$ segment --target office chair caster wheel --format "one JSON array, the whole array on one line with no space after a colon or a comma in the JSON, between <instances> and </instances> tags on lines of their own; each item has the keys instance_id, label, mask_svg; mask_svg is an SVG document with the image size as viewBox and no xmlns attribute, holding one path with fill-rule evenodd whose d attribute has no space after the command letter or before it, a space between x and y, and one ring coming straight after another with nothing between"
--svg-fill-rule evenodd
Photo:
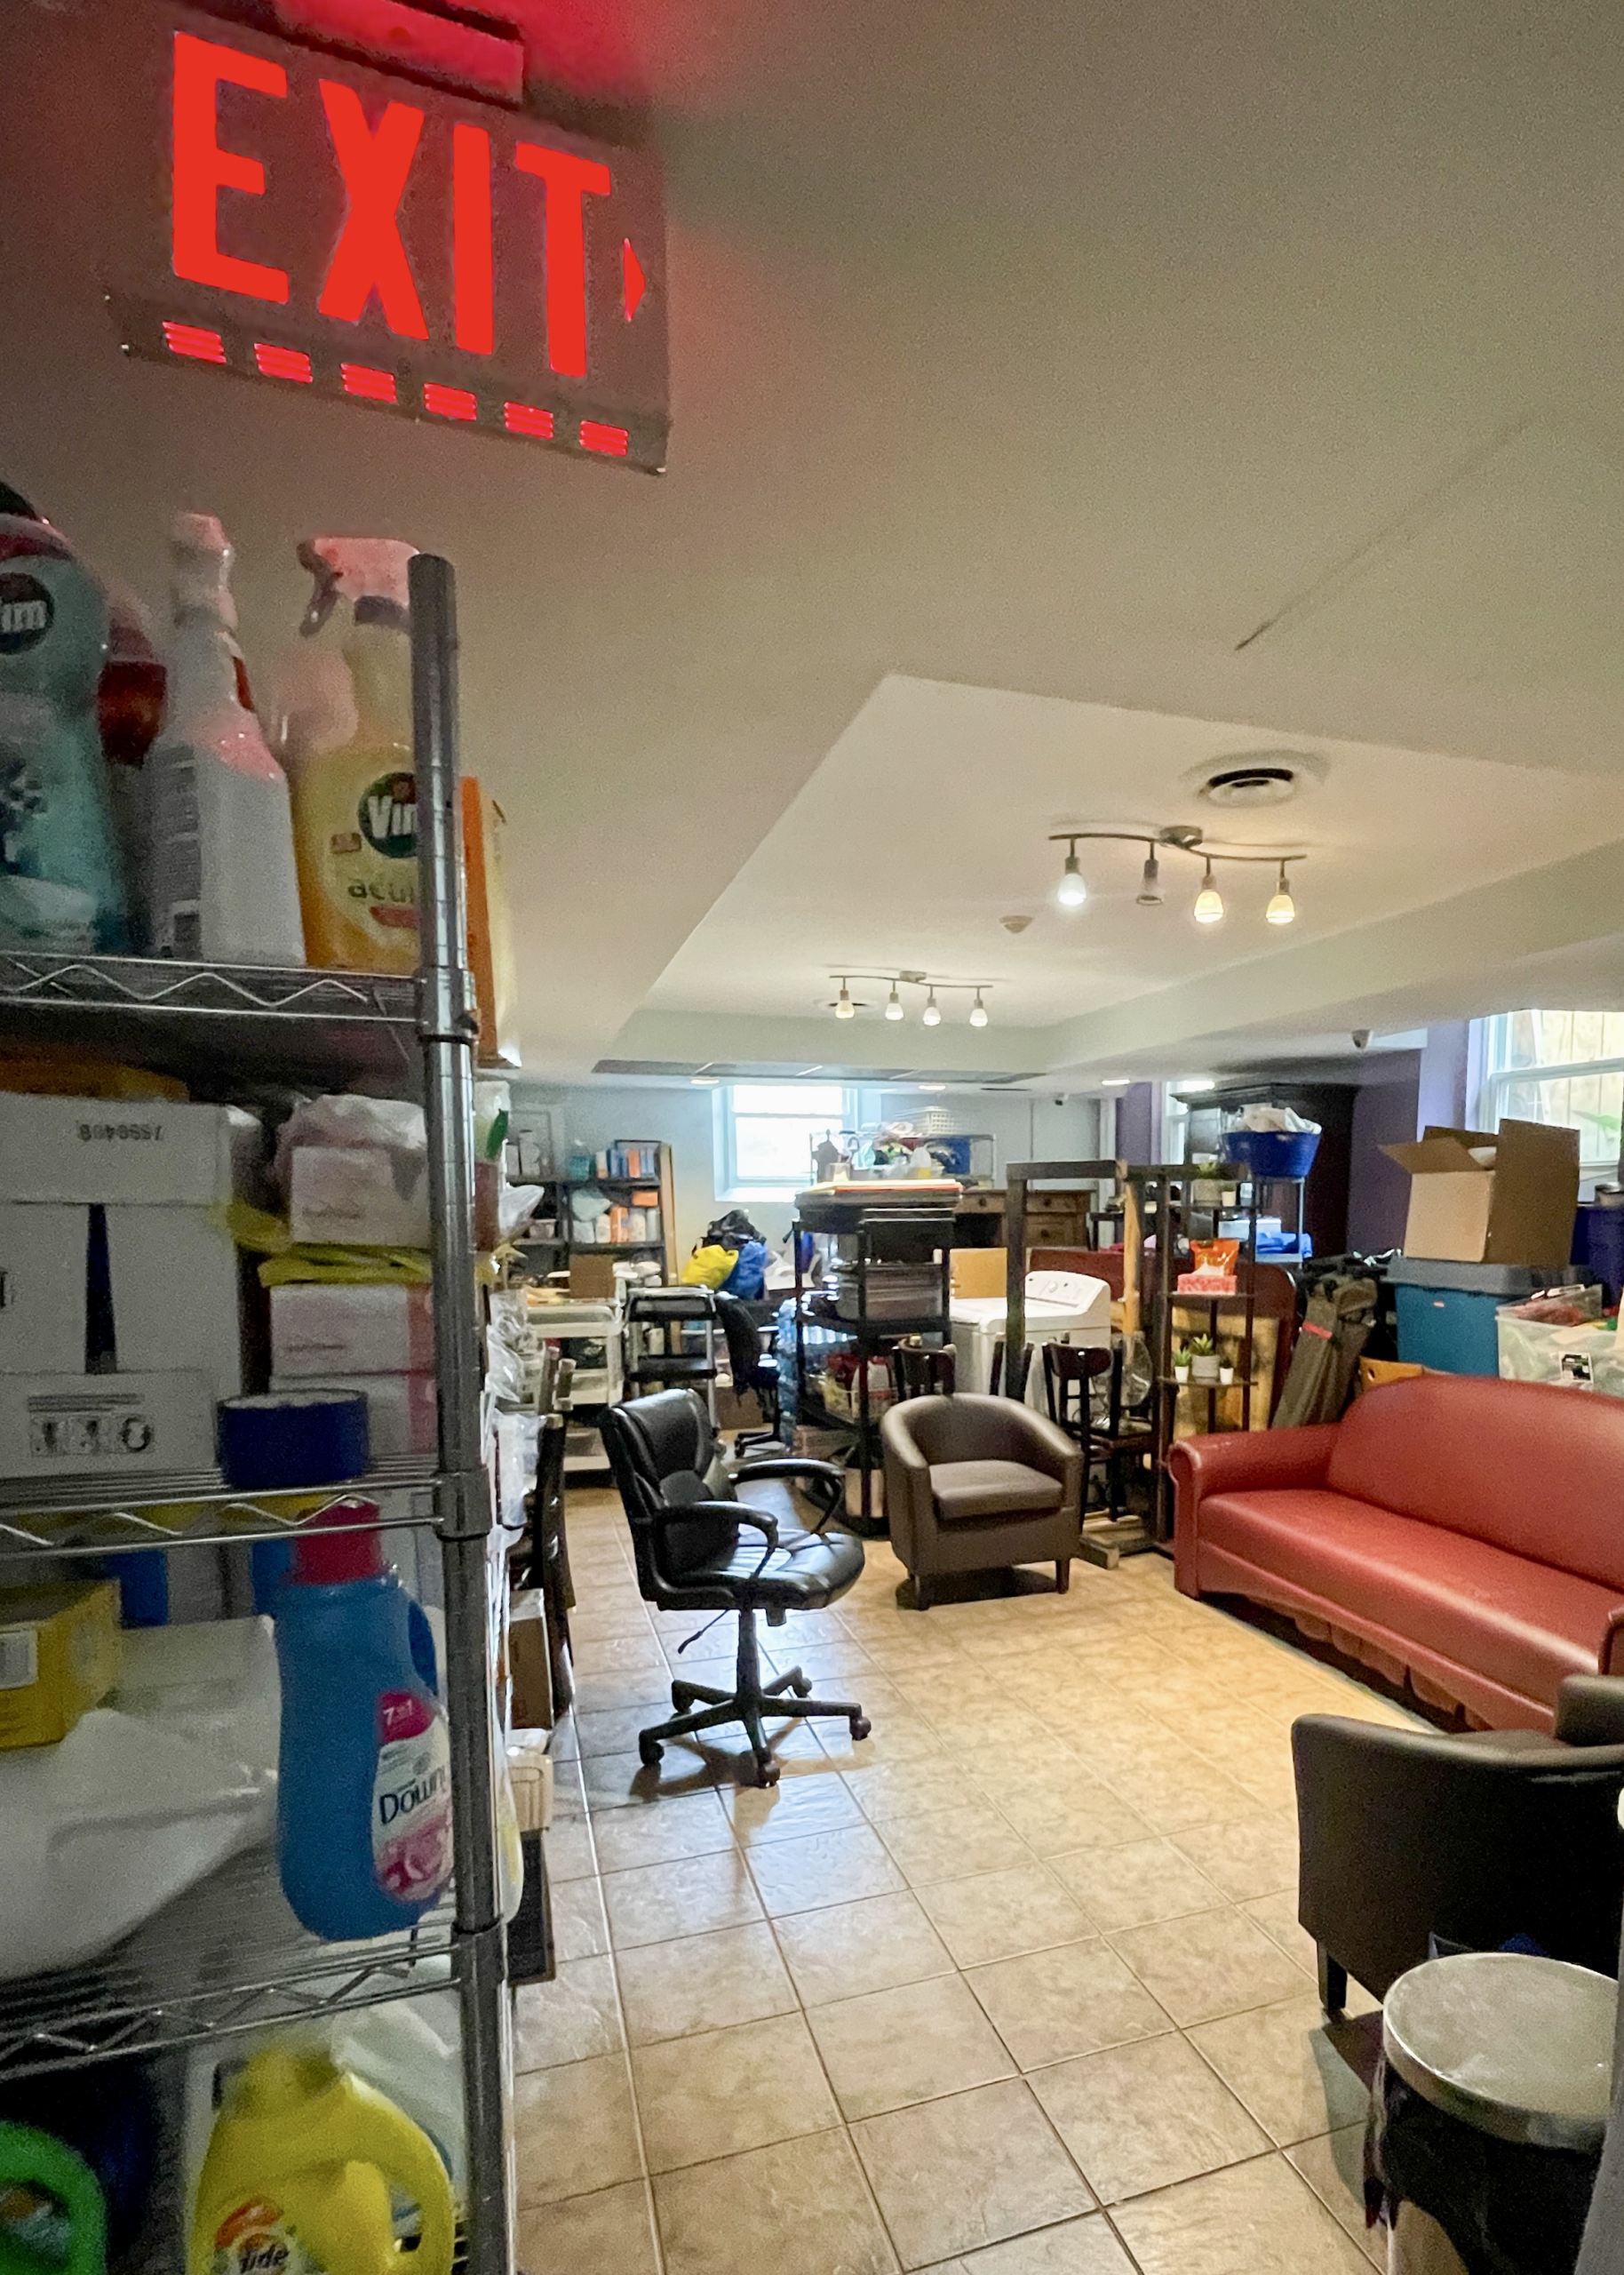
<instances>
[{"instance_id":1,"label":"office chair caster wheel","mask_svg":"<svg viewBox=\"0 0 1624 2275\"><path fill-rule=\"evenodd\" d=\"M770 1756L763 1757L757 1756L754 1765L754 1776L752 1781L758 1788L768 1788L777 1785L781 1776L781 1767L777 1760Z\"/></svg>"},{"instance_id":2,"label":"office chair caster wheel","mask_svg":"<svg viewBox=\"0 0 1624 2275\"><path fill-rule=\"evenodd\" d=\"M789 1687L798 1697L805 1698L810 1696L813 1688L812 1680L798 1673Z\"/></svg>"},{"instance_id":3,"label":"office chair caster wheel","mask_svg":"<svg viewBox=\"0 0 1624 2275\"><path fill-rule=\"evenodd\" d=\"M641 1761L645 1768L656 1768L663 1759L664 1748L658 1742L642 1737L638 1744Z\"/></svg>"},{"instance_id":4,"label":"office chair caster wheel","mask_svg":"<svg viewBox=\"0 0 1624 2275\"><path fill-rule=\"evenodd\" d=\"M849 1726L850 1734L854 1741L862 1741L871 1736L872 1725L867 1719L860 1715L851 1718Z\"/></svg>"},{"instance_id":5,"label":"office chair caster wheel","mask_svg":"<svg viewBox=\"0 0 1624 2275\"><path fill-rule=\"evenodd\" d=\"M674 1681L671 1688L671 1693L673 1709L677 1713L684 1713L689 1711L697 1702L697 1693L689 1685Z\"/></svg>"}]
</instances>

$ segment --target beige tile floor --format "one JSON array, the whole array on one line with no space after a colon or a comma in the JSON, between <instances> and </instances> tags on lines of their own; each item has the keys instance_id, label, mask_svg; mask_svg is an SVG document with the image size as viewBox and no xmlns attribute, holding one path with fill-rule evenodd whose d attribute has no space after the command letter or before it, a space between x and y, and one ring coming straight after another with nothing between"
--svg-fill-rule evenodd
<instances>
[{"instance_id":1,"label":"beige tile floor","mask_svg":"<svg viewBox=\"0 0 1624 2275\"><path fill-rule=\"evenodd\" d=\"M874 1734L856 1744L843 1724L781 1727L782 1783L764 1792L737 1784L738 1730L705 1752L671 1745L657 1774L641 1769L636 1732L667 1713L671 1675L729 1680L730 1621L676 1657L696 1620L654 1613L639 1600L624 1523L612 1495L571 1495L577 1710L560 1731L558 1818L546 1841L560 1960L557 1981L521 1993L517 2040L521 2263L543 2275L1357 2275L1381 2258L1357 2206L1370 2019L1327 2032L1316 2002L1312 1950L1296 1923L1289 1723L1305 1710L1407 1719L1363 1687L1214 1608L1180 1599L1160 1557L1076 1570L1067 1596L1033 1572L1023 1594L904 1612L889 1547L871 1544L863 1580L835 1608L762 1633L776 1665L802 1664L825 1696L861 1699Z\"/></svg>"}]
</instances>

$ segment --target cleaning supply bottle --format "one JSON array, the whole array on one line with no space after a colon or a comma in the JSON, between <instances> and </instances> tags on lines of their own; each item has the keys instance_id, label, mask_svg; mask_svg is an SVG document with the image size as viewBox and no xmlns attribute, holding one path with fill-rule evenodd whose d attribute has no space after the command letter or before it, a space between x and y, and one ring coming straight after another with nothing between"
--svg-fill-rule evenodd
<instances>
[{"instance_id":1,"label":"cleaning supply bottle","mask_svg":"<svg viewBox=\"0 0 1624 2275\"><path fill-rule=\"evenodd\" d=\"M163 730L146 765L148 933L156 954L219 962L302 964L305 958L288 783L267 746L253 709L235 634L236 612L228 582L234 555L219 521L209 515L182 512L175 517L171 537L172 638Z\"/></svg>"},{"instance_id":2,"label":"cleaning supply bottle","mask_svg":"<svg viewBox=\"0 0 1624 2275\"><path fill-rule=\"evenodd\" d=\"M415 547L393 540L317 538L300 546L299 557L317 580L300 629L312 644L291 666L283 696L279 747L291 783L306 942L313 964L408 975L418 969L416 785L413 765L407 570Z\"/></svg>"},{"instance_id":3,"label":"cleaning supply bottle","mask_svg":"<svg viewBox=\"0 0 1624 2275\"><path fill-rule=\"evenodd\" d=\"M126 890L97 716L98 687L109 639L107 605L96 581L56 530L20 515L0 515L0 942L42 951L121 953L128 946Z\"/></svg>"},{"instance_id":4,"label":"cleaning supply bottle","mask_svg":"<svg viewBox=\"0 0 1624 2275\"><path fill-rule=\"evenodd\" d=\"M337 1504L294 1543L292 1565L276 1596L275 1629L282 1690L278 1810L279 1870L283 1891L301 1923L315 1935L336 1940L377 1936L413 1924L448 1886L452 1866L449 1735L438 1696L434 1642L428 1618L385 1561L378 1530L334 1531L334 1526L378 1518L375 1505L354 1497Z\"/></svg>"},{"instance_id":5,"label":"cleaning supply bottle","mask_svg":"<svg viewBox=\"0 0 1624 2275\"><path fill-rule=\"evenodd\" d=\"M187 2275L382 2275L397 2268L415 2275L450 2275L454 2242L453 2199L445 2167L426 2134L382 2094L338 2067L326 2049L291 2041L260 2051L232 2079L203 2163L191 2230ZM410 2257L397 2245L392 2204L394 2194L417 2204L421 2217Z\"/></svg>"},{"instance_id":6,"label":"cleaning supply bottle","mask_svg":"<svg viewBox=\"0 0 1624 2275\"><path fill-rule=\"evenodd\" d=\"M107 2217L103 2192L86 2159L51 2133L17 2122L0 2121L0 2275L107 2275Z\"/></svg>"}]
</instances>

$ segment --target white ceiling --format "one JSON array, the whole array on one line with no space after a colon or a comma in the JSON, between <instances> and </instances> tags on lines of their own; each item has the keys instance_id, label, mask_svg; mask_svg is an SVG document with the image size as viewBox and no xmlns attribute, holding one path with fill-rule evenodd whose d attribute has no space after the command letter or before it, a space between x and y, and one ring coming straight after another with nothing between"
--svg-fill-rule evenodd
<instances>
[{"instance_id":1,"label":"white ceiling","mask_svg":"<svg viewBox=\"0 0 1624 2275\"><path fill-rule=\"evenodd\" d=\"M944 978L993 981L989 1007L1000 1024L1040 1027L1236 963L1297 949L1624 834L1624 782L1320 738L1296 744L1306 788L1289 802L1257 813L1222 813L1193 793L1217 763L1270 741L1257 729L894 676L886 679L670 963L647 1000L649 1007L799 1017L826 1004L841 968L919 968ZM1262 920L1276 876L1268 867L1218 866L1228 914L1221 925L1196 927L1190 914L1202 871L1188 855L1162 853L1163 906L1137 907L1142 848L1086 843L1078 850L1091 895L1085 911L1067 914L1051 899L1064 850L1046 841L1057 827L1151 828L1174 822L1202 826L1212 842L1237 851L1309 850L1292 874L1300 917L1288 933ZM970 998L943 992L938 1046L964 1024ZM999 926L1011 912L1034 920L1017 938ZM883 986L856 986L877 1020Z\"/></svg>"},{"instance_id":2,"label":"white ceiling","mask_svg":"<svg viewBox=\"0 0 1624 2275\"><path fill-rule=\"evenodd\" d=\"M292 546L316 528L378 529L448 551L460 569L467 753L507 808L529 1064L574 1073L678 1016L660 1005L728 910L731 882L887 682L956 682L1005 719L1037 701L1247 723L1249 739L1320 738L1550 770L1570 817L1572 775L1604 784L1596 838L1624 758L1619 663L1624 449L1624 44L1614 0L536 0L532 20L548 67L589 94L645 86L667 159L675 426L670 473L661 483L180 371L123 363L100 299L123 191L94 129L101 38L123 0L25 0L27 62L1 97L0 197L31 218L0 262L0 407L1 467L107 566L155 599L166 522L178 505L219 511L235 538L251 663L288 640L303 595ZM1158 991L1125 1026L1085 966L1029 981L1035 1017L1074 986L1061 1063L1187 1048L1197 1035L1322 1033L1358 986L1305 928L1349 914L1331 858L1305 875L1303 938L1242 989L1134 938L1131 983ZM1370 999L1453 1001L1543 956L1596 982L1604 910L1624 906L1619 864L1474 917L1465 973L1373 861L1369 887L1398 911L1366 958ZM814 972L832 963L813 903L827 868L784 866L779 898L734 969L741 990L777 957L780 928ZM943 930L888 953L963 961L958 926L895 829L873 906L877 949L891 898ZM1506 834L1498 795L1459 797L1460 847L1440 883L1494 874ZM1033 905L1044 859L1025 823L999 838L998 895ZM991 752L967 830L1046 803ZM704 1009L697 1056L748 1056ZM987 968L1025 971L996 934Z\"/></svg>"}]
</instances>

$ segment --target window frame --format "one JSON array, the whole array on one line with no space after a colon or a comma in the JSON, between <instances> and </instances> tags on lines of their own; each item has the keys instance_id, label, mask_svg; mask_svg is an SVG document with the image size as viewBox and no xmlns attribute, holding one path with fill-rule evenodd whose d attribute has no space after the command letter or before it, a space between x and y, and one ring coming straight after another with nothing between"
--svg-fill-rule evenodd
<instances>
[{"instance_id":1,"label":"window frame","mask_svg":"<svg viewBox=\"0 0 1624 2275\"><path fill-rule=\"evenodd\" d=\"M1590 1059L1516 1066L1498 1063L1509 1022L1527 1014L1521 1008L1514 1011L1493 1015L1476 1023L1476 1055L1480 1070L1477 1109L1477 1126L1487 1131L1497 1130L1504 1115L1506 1095L1517 1085L1624 1074L1624 1054ZM1580 1156L1580 1177L1586 1185L1599 1178L1612 1179L1619 1172L1620 1151L1603 1158ZM1542 1010L1555 1007L1527 1007ZM1574 1127L1572 1123L1548 1126Z\"/></svg>"},{"instance_id":2,"label":"window frame","mask_svg":"<svg viewBox=\"0 0 1624 2275\"><path fill-rule=\"evenodd\" d=\"M791 1082L763 1080L721 1083L714 1093L715 1185L718 1197L729 1202L779 1202L790 1201L812 1180L810 1160L804 1177L793 1182L742 1177L738 1171L736 1153L736 1122L741 1110L737 1101L764 1090L779 1090L799 1087ZM861 1127L859 1087L848 1083L808 1083L807 1090L836 1089L840 1093L840 1114L835 1121L821 1111L757 1110L759 1118L816 1123L819 1128L852 1129Z\"/></svg>"}]
</instances>

